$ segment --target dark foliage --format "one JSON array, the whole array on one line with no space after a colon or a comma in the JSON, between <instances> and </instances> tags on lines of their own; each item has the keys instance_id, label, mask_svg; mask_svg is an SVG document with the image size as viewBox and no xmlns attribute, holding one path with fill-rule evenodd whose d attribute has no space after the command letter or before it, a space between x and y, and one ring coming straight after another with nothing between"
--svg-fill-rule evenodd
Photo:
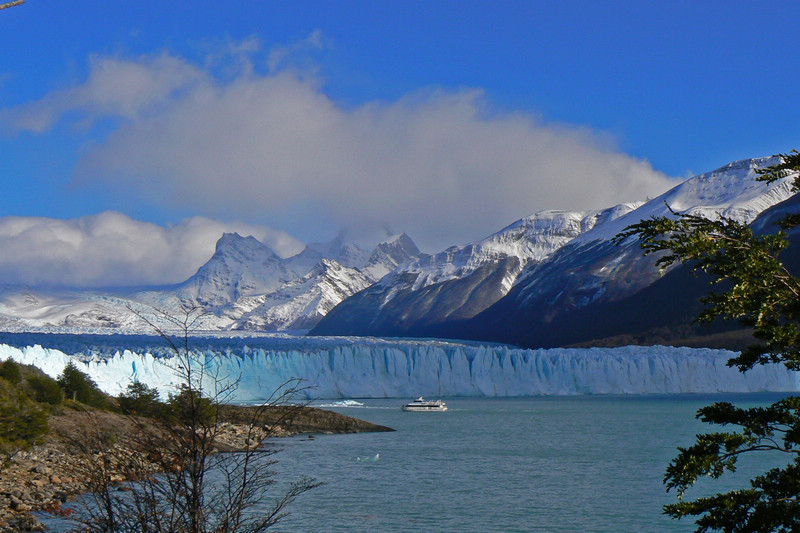
<instances>
[{"instance_id":1,"label":"dark foliage","mask_svg":"<svg viewBox=\"0 0 800 533\"><path fill-rule=\"evenodd\" d=\"M75 400L88 405L99 408L103 408L107 407L106 396L98 387L94 381L85 373L79 370L75 363L70 361L64 369L58 379L58 383L63 389L66 398Z\"/></svg>"},{"instance_id":2,"label":"dark foliage","mask_svg":"<svg viewBox=\"0 0 800 533\"><path fill-rule=\"evenodd\" d=\"M800 397L789 397L766 407L743 409L728 403L717 403L699 410L697 418L706 423L731 429L698 435L694 445L683 449L668 467L665 478L667 490L676 490L680 501L665 507L665 512L675 518L696 516L697 531L719 530L729 532L787 532L800 530ZM779 256L789 246L789 233L800 224L800 214L783 214L776 231L757 234L751 227L729 219L708 220L702 217L673 212L671 217L656 217L629 227L617 240L638 237L645 254L658 254L657 263L662 269L680 261L708 275L717 290L703 299L705 307L699 317L699 321L734 320L751 329L756 341L728 363L744 372L756 365L776 363L793 370L800 370L800 279L787 268ZM768 451L786 455L789 461L786 466L769 470L751 480L748 487L690 501L683 501L684 492L703 477L718 478L736 469L738 459L743 455ZM770 182L786 177L800 170L800 152L782 155L779 164L761 171L760 180ZM799 173L793 181L794 191L800 190Z\"/></svg>"},{"instance_id":3,"label":"dark foliage","mask_svg":"<svg viewBox=\"0 0 800 533\"><path fill-rule=\"evenodd\" d=\"M63 399L63 391L58 382L43 374L29 377L25 381L25 388L32 399L38 402L46 403L52 405L57 405L62 403Z\"/></svg>"},{"instance_id":4,"label":"dark foliage","mask_svg":"<svg viewBox=\"0 0 800 533\"><path fill-rule=\"evenodd\" d=\"M19 450L27 448L37 443L41 437L48 433L48 404L42 405L29 396L28 392L22 385L23 374L18 363L3 364L4 376L0 381L0 471L6 460ZM61 393L60 388L56 385L59 400ZM28 379L36 378L32 376Z\"/></svg>"},{"instance_id":5,"label":"dark foliage","mask_svg":"<svg viewBox=\"0 0 800 533\"><path fill-rule=\"evenodd\" d=\"M8 359L1 363L0 364L0 378L4 379L10 383L15 385L21 383L22 379L22 374L19 365L11 359Z\"/></svg>"},{"instance_id":6,"label":"dark foliage","mask_svg":"<svg viewBox=\"0 0 800 533\"><path fill-rule=\"evenodd\" d=\"M168 410L166 404L160 401L158 390L150 387L138 381L135 381L129 384L125 392L118 397L118 403L119 407L124 413L129 414L154 418L167 415Z\"/></svg>"},{"instance_id":7,"label":"dark foliage","mask_svg":"<svg viewBox=\"0 0 800 533\"><path fill-rule=\"evenodd\" d=\"M24 448L35 443L37 439L48 432L48 413L33 402L23 397L16 402L3 402L0 406L0 445L8 449Z\"/></svg>"},{"instance_id":8,"label":"dark foliage","mask_svg":"<svg viewBox=\"0 0 800 533\"><path fill-rule=\"evenodd\" d=\"M176 423L189 427L210 427L216 423L218 406L214 405L211 399L202 395L200 391L190 388L187 384L182 384L178 393L174 395L170 393L168 403L170 409L170 413Z\"/></svg>"}]
</instances>

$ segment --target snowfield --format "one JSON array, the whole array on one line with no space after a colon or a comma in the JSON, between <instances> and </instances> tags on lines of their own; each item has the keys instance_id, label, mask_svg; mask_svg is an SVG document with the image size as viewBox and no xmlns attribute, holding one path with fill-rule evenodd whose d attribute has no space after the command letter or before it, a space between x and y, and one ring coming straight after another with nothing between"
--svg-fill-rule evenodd
<instances>
[{"instance_id":1,"label":"snowfield","mask_svg":"<svg viewBox=\"0 0 800 533\"><path fill-rule=\"evenodd\" d=\"M472 344L437 340L393 340L337 337L315 338L280 336L220 338L200 337L192 340L198 354L197 368L227 380L239 379L235 401L256 401L264 398L290 378L302 378L311 388L303 393L303 399L329 399L431 396L506 396L608 394L648 394L783 391L797 391L800 387L799 375L775 364L755 368L743 375L725 364L735 353L724 350L634 346L618 348L523 350L509 346ZM10 337L6 334L0 347L0 361L10 358L20 363L36 365L55 378L69 361L74 361L108 393L118 395L133 379L157 388L164 396L179 383L172 369L176 361L158 338L143 336L53 336L27 334Z\"/></svg>"}]
</instances>

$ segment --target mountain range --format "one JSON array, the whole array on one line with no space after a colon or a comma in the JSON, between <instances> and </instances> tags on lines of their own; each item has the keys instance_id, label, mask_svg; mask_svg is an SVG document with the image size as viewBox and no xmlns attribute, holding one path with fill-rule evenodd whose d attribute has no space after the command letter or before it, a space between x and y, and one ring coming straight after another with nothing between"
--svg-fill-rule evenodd
<instances>
[{"instance_id":1,"label":"mountain range","mask_svg":"<svg viewBox=\"0 0 800 533\"><path fill-rule=\"evenodd\" d=\"M791 176L772 184L756 181L756 170L775 163L775 158L759 158L735 162L714 171L690 178L662 195L641 204L625 204L595 213L545 213L551 221L547 231L536 230L538 239L562 235L564 240L539 256L497 256L461 276L455 275L428 284L430 264L426 258L401 268L368 289L353 296L332 311L310 332L316 334L440 337L484 340L539 347L566 345L602 339L661 327L666 325L646 319L668 309L682 316L671 321L690 324L699 296L708 292L708 284L682 272L669 278L682 280L668 291L659 293L664 281L639 296L641 305L625 306L621 304L662 280L652 257L644 257L635 239L616 244L611 240L626 227L649 217L669 215L670 210L714 218L722 216L746 223L755 222L761 213L791 198ZM676 306L676 299L685 295L693 305Z\"/></svg>"},{"instance_id":2,"label":"mountain range","mask_svg":"<svg viewBox=\"0 0 800 533\"><path fill-rule=\"evenodd\" d=\"M378 244L369 252L339 235L331 242L309 244L297 255L284 259L252 236L244 237L235 233L226 233L218 240L214 254L195 274L182 283L172 286L91 291L84 290L7 287L0 289L0 329L15 331L31 329L78 331L108 328L129 332L151 332L149 328L129 308L146 315L157 316L155 309L177 314L181 302L202 309L204 314L197 323L198 329L215 331L236 330L281 331L308 330L336 305L353 294L368 287L388 272L422 255L412 240L405 234L395 235Z\"/></svg>"},{"instance_id":3,"label":"mountain range","mask_svg":"<svg viewBox=\"0 0 800 533\"><path fill-rule=\"evenodd\" d=\"M214 254L190 279L173 286L100 291L7 287L0 290L0 330L36 329L77 330L112 328L127 331L143 330L127 307L152 306L169 310L180 300L200 307L206 312L199 327L214 330L307 331L314 335L405 336L471 339L534 346L611 343L686 342L723 330L718 327L702 333L690 321L699 309L698 298L709 290L706 281L678 265L661 277L652 257L644 257L633 238L617 244L611 240L627 226L649 217L667 215L672 211L735 219L765 230L777 213L800 209L790 187L792 175L770 185L755 180L756 170L777 162L772 157L738 161L716 170L690 178L657 198L586 212L543 211L521 219L482 240L426 255L404 234L395 235L367 250L339 235L331 242L309 244L297 256L282 258L259 240L232 233L220 237Z\"/></svg>"}]
</instances>

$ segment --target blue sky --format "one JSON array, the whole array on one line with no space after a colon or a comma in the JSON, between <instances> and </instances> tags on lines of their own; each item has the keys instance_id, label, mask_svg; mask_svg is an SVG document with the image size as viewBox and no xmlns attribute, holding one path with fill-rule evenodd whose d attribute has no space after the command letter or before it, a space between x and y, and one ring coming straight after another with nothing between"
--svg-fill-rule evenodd
<instances>
[{"instance_id":1,"label":"blue sky","mask_svg":"<svg viewBox=\"0 0 800 533\"><path fill-rule=\"evenodd\" d=\"M542 209L594 209L658 194L675 181L744 158L786 151L799 146L796 60L800 37L794 26L799 10L795 2L510 2L425 1L271 2L267 1L181 2L75 0L68 2L30 1L0 13L0 149L2 156L0 216L72 219L112 211L168 229L202 217L209 228L244 226L287 254L303 241L330 239L341 227L368 239L381 232L406 231L429 251L483 237L518 218Z\"/></svg>"}]
</instances>

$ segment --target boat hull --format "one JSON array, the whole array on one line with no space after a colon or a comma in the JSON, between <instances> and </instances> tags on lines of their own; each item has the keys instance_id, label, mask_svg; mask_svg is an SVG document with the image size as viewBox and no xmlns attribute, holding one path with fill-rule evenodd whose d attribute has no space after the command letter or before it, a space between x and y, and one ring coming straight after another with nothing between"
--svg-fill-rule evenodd
<instances>
[{"instance_id":1,"label":"boat hull","mask_svg":"<svg viewBox=\"0 0 800 533\"><path fill-rule=\"evenodd\" d=\"M414 406L409 406L407 405L402 407L402 411L413 412L445 412L449 409L445 406L436 406L432 407Z\"/></svg>"}]
</instances>

